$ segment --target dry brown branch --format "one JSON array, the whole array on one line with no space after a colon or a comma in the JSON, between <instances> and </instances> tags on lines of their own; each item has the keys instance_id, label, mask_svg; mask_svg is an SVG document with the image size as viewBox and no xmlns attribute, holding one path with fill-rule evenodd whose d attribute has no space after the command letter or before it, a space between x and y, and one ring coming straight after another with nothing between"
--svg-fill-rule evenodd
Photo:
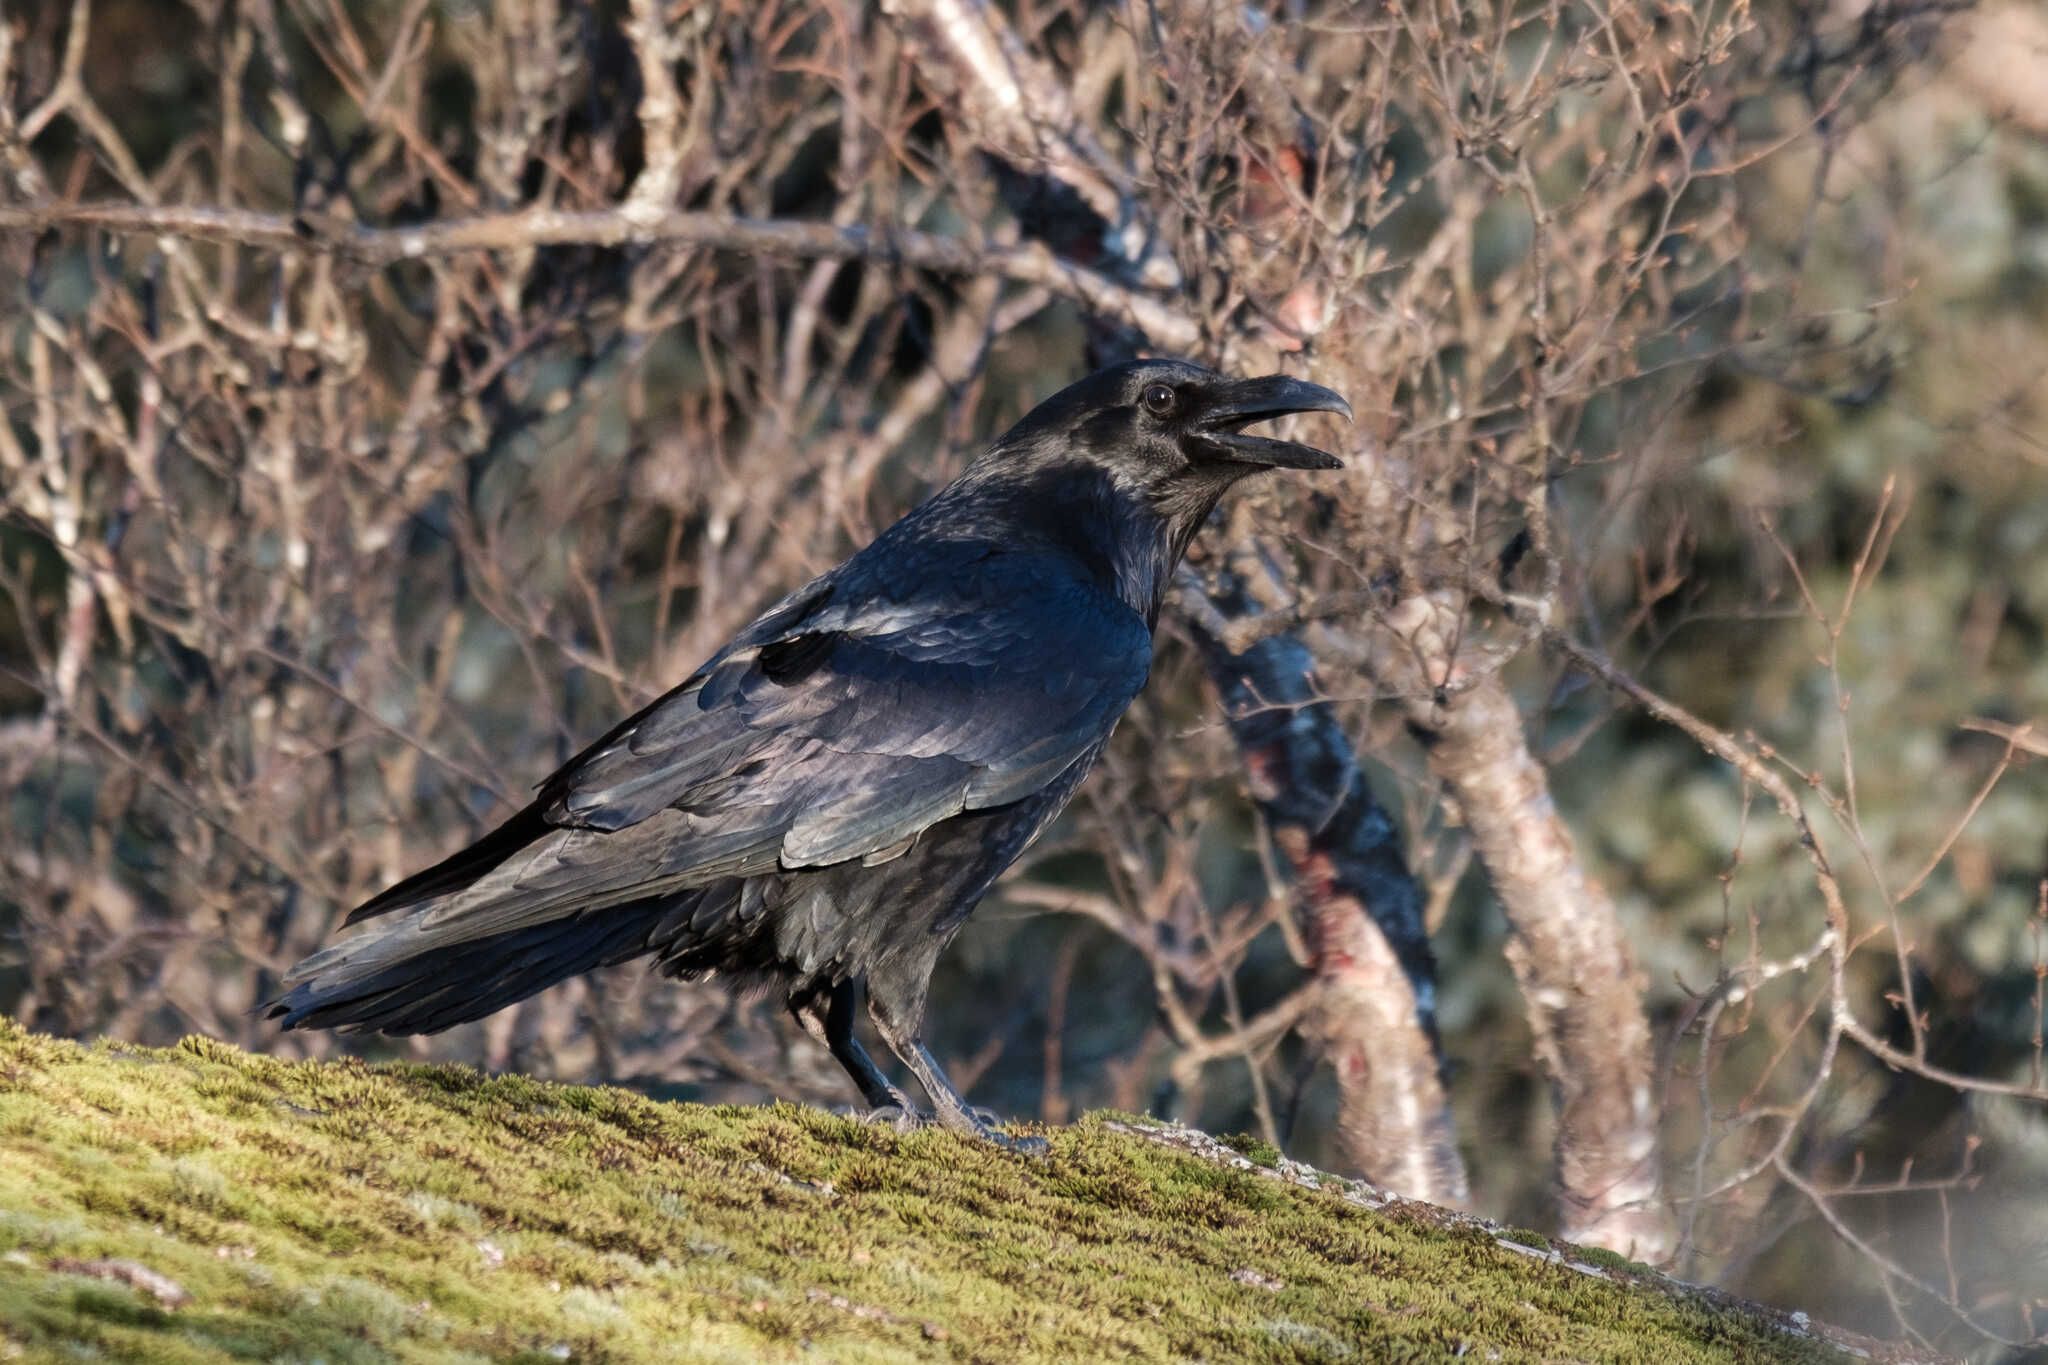
<instances>
[{"instance_id":1,"label":"dry brown branch","mask_svg":"<svg viewBox=\"0 0 2048 1365\"><path fill-rule=\"evenodd\" d=\"M105 231L340 256L374 266L477 251L508 251L550 246L688 246L751 254L846 260L862 259L961 276L988 274L1049 289L1104 316L1128 320L1165 348L1196 350L1201 338L1196 324L1169 306L1058 258L1039 243L979 247L954 239L904 229L740 218L714 214L629 208L584 212L529 210L440 221L411 228L387 228L298 220L255 211L105 203L0 207L0 231L38 232L61 226L90 227Z\"/></svg>"},{"instance_id":2,"label":"dry brown branch","mask_svg":"<svg viewBox=\"0 0 2048 1365\"><path fill-rule=\"evenodd\" d=\"M1117 225L1124 218L1124 174L1104 152L1061 81L1023 44L999 10L978 0L885 0L883 11L909 23L929 76L956 77L954 83L968 112L968 128L995 152L1015 159L1073 188L1106 224Z\"/></svg>"}]
</instances>

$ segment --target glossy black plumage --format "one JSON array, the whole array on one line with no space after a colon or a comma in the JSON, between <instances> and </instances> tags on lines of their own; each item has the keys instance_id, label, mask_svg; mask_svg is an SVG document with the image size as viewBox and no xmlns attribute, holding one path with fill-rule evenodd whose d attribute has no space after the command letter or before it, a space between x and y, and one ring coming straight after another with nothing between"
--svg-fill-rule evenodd
<instances>
[{"instance_id":1,"label":"glossy black plumage","mask_svg":"<svg viewBox=\"0 0 2048 1365\"><path fill-rule=\"evenodd\" d=\"M955 1094L917 1037L936 956L993 881L1064 806L1148 674L1152 630L1169 577L1194 532L1229 484L1263 466L1332 467L1336 461L1304 446L1242 434L1247 423L1293 411L1349 411L1329 391L1281 377L1237 382L1176 362L1139 362L1098 373L1045 401L945 488L844 563L769 609L683 684L615 728L541 784L535 801L485 838L366 902L347 922L378 922L295 965L269 1011L285 1025L422 1034L476 1019L579 972L650 955L666 974L778 983L799 1020L839 1058L871 1104L911 1111L852 1036L857 995L866 984L877 1029L930 1093L942 1121L995 1138Z\"/></svg>"}]
</instances>

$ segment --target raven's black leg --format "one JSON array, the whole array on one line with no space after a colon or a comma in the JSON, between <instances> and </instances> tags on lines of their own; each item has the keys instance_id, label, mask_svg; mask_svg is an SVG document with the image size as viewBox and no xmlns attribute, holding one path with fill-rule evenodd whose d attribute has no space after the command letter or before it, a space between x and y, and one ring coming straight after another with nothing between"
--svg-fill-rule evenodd
<instances>
[{"instance_id":1,"label":"raven's black leg","mask_svg":"<svg viewBox=\"0 0 2048 1365\"><path fill-rule=\"evenodd\" d=\"M923 1043L915 1025L908 1025L888 1009L889 1002L878 995L870 1006L870 1015L885 1042L917 1077L933 1103L937 1118L943 1126L1007 1149L1034 1155L1047 1151L1048 1143L1040 1137L1013 1138L995 1130L965 1102Z\"/></svg>"},{"instance_id":2,"label":"raven's black leg","mask_svg":"<svg viewBox=\"0 0 2048 1365\"><path fill-rule=\"evenodd\" d=\"M907 1118L917 1115L906 1096L888 1081L855 1035L854 1027L861 989L858 978L789 1001L791 1013L810 1036L826 1046L857 1086L867 1104L874 1109L899 1109Z\"/></svg>"}]
</instances>

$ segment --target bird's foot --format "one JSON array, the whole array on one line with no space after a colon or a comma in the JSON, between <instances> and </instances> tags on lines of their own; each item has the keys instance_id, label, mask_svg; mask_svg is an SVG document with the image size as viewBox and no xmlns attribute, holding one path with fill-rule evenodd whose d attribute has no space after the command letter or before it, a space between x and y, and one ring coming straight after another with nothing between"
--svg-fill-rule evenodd
<instances>
[{"instance_id":1,"label":"bird's foot","mask_svg":"<svg viewBox=\"0 0 2048 1365\"><path fill-rule=\"evenodd\" d=\"M861 1116L863 1122L893 1127L898 1133L908 1133L930 1125L934 1122L933 1116L906 1104L890 1104L873 1108Z\"/></svg>"},{"instance_id":2,"label":"bird's foot","mask_svg":"<svg viewBox=\"0 0 2048 1365\"><path fill-rule=\"evenodd\" d=\"M983 1139L1004 1150L1028 1157L1044 1157L1049 1154L1050 1144L1046 1138L1035 1136L1011 1136L992 1128L986 1128L978 1135Z\"/></svg>"},{"instance_id":3,"label":"bird's foot","mask_svg":"<svg viewBox=\"0 0 2048 1365\"><path fill-rule=\"evenodd\" d=\"M999 1130L1002 1118L986 1108L963 1110L956 1116L928 1113L908 1104L886 1104L857 1115L864 1122L892 1127L899 1134L907 1134L930 1126L941 1126L985 1142L1003 1150L1029 1156L1043 1156L1050 1150L1046 1138L1032 1136L1013 1137Z\"/></svg>"},{"instance_id":4,"label":"bird's foot","mask_svg":"<svg viewBox=\"0 0 2048 1365\"><path fill-rule=\"evenodd\" d=\"M1045 1156L1049 1151L1049 1142L1042 1137L1030 1136L1013 1137L999 1130L1003 1118L986 1108L977 1107L960 1111L957 1121L946 1124L966 1136L971 1136L1004 1150L1027 1156Z\"/></svg>"}]
</instances>

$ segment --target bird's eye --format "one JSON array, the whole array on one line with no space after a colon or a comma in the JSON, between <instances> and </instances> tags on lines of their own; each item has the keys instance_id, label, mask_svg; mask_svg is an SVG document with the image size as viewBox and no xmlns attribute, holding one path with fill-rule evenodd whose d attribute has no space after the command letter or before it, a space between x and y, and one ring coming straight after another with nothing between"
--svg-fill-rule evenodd
<instances>
[{"instance_id":1,"label":"bird's eye","mask_svg":"<svg viewBox=\"0 0 2048 1365\"><path fill-rule=\"evenodd\" d=\"M1142 395L1142 400L1146 409L1156 417L1164 417L1173 411L1177 402L1177 396L1174 390L1168 385L1156 383L1146 387Z\"/></svg>"}]
</instances>

